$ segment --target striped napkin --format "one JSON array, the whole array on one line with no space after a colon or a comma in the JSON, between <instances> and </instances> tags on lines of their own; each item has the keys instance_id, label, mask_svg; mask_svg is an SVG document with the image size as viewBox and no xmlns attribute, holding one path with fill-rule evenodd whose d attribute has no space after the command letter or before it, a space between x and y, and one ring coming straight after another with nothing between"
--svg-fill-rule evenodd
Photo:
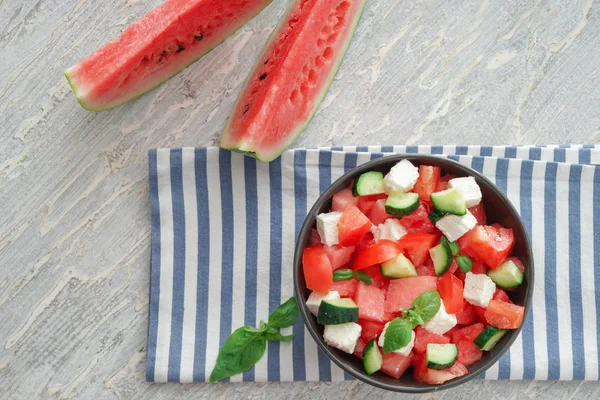
<instances>
[{"instance_id":1,"label":"striped napkin","mask_svg":"<svg viewBox=\"0 0 600 400\"><path fill-rule=\"evenodd\" d=\"M533 306L520 336L506 354L481 377L486 379L599 380L600 289L596 290L600 283L600 208L593 206L600 202L600 151L596 146L524 147L448 146L369 146L287 151L271 164L265 164L245 156L216 148L157 149L149 152L152 231L147 380L159 382L203 382L208 379L220 347L233 330L244 324L255 326L283 301L293 295L292 261L295 240L306 214L321 192L345 172L359 164L389 153L443 154L486 175L506 193L519 211L530 233L535 254L536 272ZM230 381L335 381L352 379L320 352L299 318L296 324L282 332L297 334L291 344L269 343L266 354L256 367Z\"/></svg>"}]
</instances>

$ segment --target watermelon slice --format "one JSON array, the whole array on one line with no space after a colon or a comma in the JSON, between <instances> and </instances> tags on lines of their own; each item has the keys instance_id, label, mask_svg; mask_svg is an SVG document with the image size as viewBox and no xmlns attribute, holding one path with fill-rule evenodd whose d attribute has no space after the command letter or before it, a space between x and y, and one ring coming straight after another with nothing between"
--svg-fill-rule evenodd
<instances>
[{"instance_id":1,"label":"watermelon slice","mask_svg":"<svg viewBox=\"0 0 600 400\"><path fill-rule=\"evenodd\" d=\"M219 44L262 10L272 0L168 0L127 28L120 37L108 43L91 55L64 72L78 100L83 107L91 111L101 111L114 107L138 96L155 87L201 57Z\"/></svg>"},{"instance_id":2,"label":"watermelon slice","mask_svg":"<svg viewBox=\"0 0 600 400\"><path fill-rule=\"evenodd\" d=\"M221 138L221 147L250 153L262 161L270 161L276 158L292 143L314 114L340 65L363 10L366 0L295 0L273 34L239 97Z\"/></svg>"}]
</instances>

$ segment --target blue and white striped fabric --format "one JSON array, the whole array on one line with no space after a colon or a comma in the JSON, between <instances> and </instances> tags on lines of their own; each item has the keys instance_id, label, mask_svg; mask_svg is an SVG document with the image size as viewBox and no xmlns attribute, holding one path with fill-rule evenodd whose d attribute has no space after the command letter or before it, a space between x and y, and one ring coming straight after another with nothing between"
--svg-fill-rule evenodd
<instances>
[{"instance_id":1,"label":"blue and white striped fabric","mask_svg":"<svg viewBox=\"0 0 600 400\"><path fill-rule=\"evenodd\" d=\"M216 148L157 149L149 152L152 231L147 380L159 382L205 382L210 374L220 347L232 331L243 324L256 325L284 300L293 295L292 262L295 238L307 212L319 195L331 182L356 165L388 153L444 154L483 173L505 192L520 212L531 235L536 259L536 281L532 310L520 336L506 355L484 375L486 379L599 380L600 319L596 316L600 308L600 244L600 206L600 175L600 149L594 146L558 147L402 146L288 150L280 158L269 164ZM352 379L321 353L299 319L294 326L285 330L297 334L292 344L269 343L266 354L256 367L230 381L335 381Z\"/></svg>"}]
</instances>

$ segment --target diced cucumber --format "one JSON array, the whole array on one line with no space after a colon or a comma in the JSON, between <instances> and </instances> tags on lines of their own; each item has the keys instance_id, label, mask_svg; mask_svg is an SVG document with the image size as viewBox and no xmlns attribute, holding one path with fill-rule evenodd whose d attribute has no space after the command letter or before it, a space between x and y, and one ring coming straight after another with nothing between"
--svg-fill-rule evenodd
<instances>
[{"instance_id":1,"label":"diced cucumber","mask_svg":"<svg viewBox=\"0 0 600 400\"><path fill-rule=\"evenodd\" d=\"M431 369L442 370L450 368L455 362L458 356L458 349L456 344L437 344L431 343L427 345L426 355L427 359L427 367Z\"/></svg>"},{"instance_id":2,"label":"diced cucumber","mask_svg":"<svg viewBox=\"0 0 600 400\"><path fill-rule=\"evenodd\" d=\"M355 197L362 196L381 194L385 192L383 181L383 173L376 171L369 171L361 175L355 180L352 191Z\"/></svg>"},{"instance_id":3,"label":"diced cucumber","mask_svg":"<svg viewBox=\"0 0 600 400\"><path fill-rule=\"evenodd\" d=\"M418 194L414 193L403 193L399 192L391 195L387 198L385 205L386 213L393 216L400 217L406 216L412 214L419 206L420 202Z\"/></svg>"},{"instance_id":4,"label":"diced cucumber","mask_svg":"<svg viewBox=\"0 0 600 400\"><path fill-rule=\"evenodd\" d=\"M377 371L381 368L383 362L383 358L381 352L377 346L376 339L371 339L367 344L364 349L363 354L363 365L366 373L370 375Z\"/></svg>"},{"instance_id":5,"label":"diced cucumber","mask_svg":"<svg viewBox=\"0 0 600 400\"><path fill-rule=\"evenodd\" d=\"M441 242L447 243L450 249L453 256L455 256L459 254L460 248L457 242L456 241L452 242L448 240L445 236L442 236L441 238Z\"/></svg>"},{"instance_id":6,"label":"diced cucumber","mask_svg":"<svg viewBox=\"0 0 600 400\"><path fill-rule=\"evenodd\" d=\"M473 342L477 346L482 350L487 351L493 350L492 349L504 335L506 334L507 330L497 328L489 325L477 336Z\"/></svg>"},{"instance_id":7,"label":"diced cucumber","mask_svg":"<svg viewBox=\"0 0 600 400\"><path fill-rule=\"evenodd\" d=\"M392 259L381 264L380 268L382 276L389 278L401 278L414 277L418 276L415 266L412 263L404 254L400 253L398 256Z\"/></svg>"},{"instance_id":8,"label":"diced cucumber","mask_svg":"<svg viewBox=\"0 0 600 400\"><path fill-rule=\"evenodd\" d=\"M472 261L468 256L464 255L460 255L456 257L456 262L462 272L466 274L472 270Z\"/></svg>"},{"instance_id":9,"label":"diced cucumber","mask_svg":"<svg viewBox=\"0 0 600 400\"><path fill-rule=\"evenodd\" d=\"M439 276L446 272L450 266L453 260L452 253L447 243L442 242L429 250L431 258L433 262L435 271L437 276Z\"/></svg>"},{"instance_id":10,"label":"diced cucumber","mask_svg":"<svg viewBox=\"0 0 600 400\"><path fill-rule=\"evenodd\" d=\"M490 269L487 274L494 282L497 286L503 289L507 289L514 288L522 284L524 275L512 260L508 260L495 269Z\"/></svg>"},{"instance_id":11,"label":"diced cucumber","mask_svg":"<svg viewBox=\"0 0 600 400\"><path fill-rule=\"evenodd\" d=\"M342 299L327 300L323 300L320 305L317 320L319 324L326 325L335 325L358 321L359 309L352 299L346 298L340 298Z\"/></svg>"},{"instance_id":12,"label":"diced cucumber","mask_svg":"<svg viewBox=\"0 0 600 400\"><path fill-rule=\"evenodd\" d=\"M462 195L458 190L454 189L448 189L443 191L432 193L430 197L435 209L441 212L461 216L467 214L466 202Z\"/></svg>"}]
</instances>

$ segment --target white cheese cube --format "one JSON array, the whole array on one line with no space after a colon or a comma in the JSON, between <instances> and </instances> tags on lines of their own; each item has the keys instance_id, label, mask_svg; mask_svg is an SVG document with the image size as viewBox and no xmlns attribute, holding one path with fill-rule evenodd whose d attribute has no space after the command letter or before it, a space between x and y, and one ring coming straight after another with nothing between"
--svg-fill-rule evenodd
<instances>
[{"instance_id":1,"label":"white cheese cube","mask_svg":"<svg viewBox=\"0 0 600 400\"><path fill-rule=\"evenodd\" d=\"M482 198L482 194L480 189L476 182L475 177L462 177L451 179L448 183L448 187L453 188L460 192L464 199L465 199L467 208L472 207L480 203Z\"/></svg>"},{"instance_id":2,"label":"white cheese cube","mask_svg":"<svg viewBox=\"0 0 600 400\"><path fill-rule=\"evenodd\" d=\"M338 231L338 222L342 214L341 212L331 212L327 213L322 213L317 216L317 230L321 239L321 242L328 246L339 244Z\"/></svg>"},{"instance_id":3,"label":"white cheese cube","mask_svg":"<svg viewBox=\"0 0 600 400\"><path fill-rule=\"evenodd\" d=\"M450 214L448 214L443 217L436 223L436 227L445 235L448 240L452 242L458 239L477 225L477 220L468 210L465 215L461 216Z\"/></svg>"},{"instance_id":4,"label":"white cheese cube","mask_svg":"<svg viewBox=\"0 0 600 400\"><path fill-rule=\"evenodd\" d=\"M373 234L375 240L380 240L385 239L389 240L396 241L408 233L402 224L397 219L393 218L388 218L384 223L377 226L372 225L371 230Z\"/></svg>"},{"instance_id":5,"label":"white cheese cube","mask_svg":"<svg viewBox=\"0 0 600 400\"><path fill-rule=\"evenodd\" d=\"M384 178L384 186L386 193L390 194L396 192L408 192L413 188L419 176L418 169L408 160L404 159L394 166Z\"/></svg>"},{"instance_id":6,"label":"white cheese cube","mask_svg":"<svg viewBox=\"0 0 600 400\"><path fill-rule=\"evenodd\" d=\"M423 327L430 332L441 335L447 332L451 329L457 324L457 320L455 314L447 314L443 301L440 302L440 308L434 317L425 323Z\"/></svg>"},{"instance_id":7,"label":"white cheese cube","mask_svg":"<svg viewBox=\"0 0 600 400\"><path fill-rule=\"evenodd\" d=\"M327 344L338 349L350 354L354 352L355 347L360 336L362 328L359 324L353 322L349 323L334 325L325 325L323 338Z\"/></svg>"},{"instance_id":8,"label":"white cheese cube","mask_svg":"<svg viewBox=\"0 0 600 400\"><path fill-rule=\"evenodd\" d=\"M485 274L474 274L469 271L466 275L463 293L464 298L471 304L481 307L487 307L495 292L496 286L492 279Z\"/></svg>"},{"instance_id":9,"label":"white cheese cube","mask_svg":"<svg viewBox=\"0 0 600 400\"><path fill-rule=\"evenodd\" d=\"M324 295L313 291L310 295L306 302L307 306L313 315L317 316L321 302L324 300L331 300L340 299L340 294L336 291L330 291L328 294Z\"/></svg>"},{"instance_id":10,"label":"white cheese cube","mask_svg":"<svg viewBox=\"0 0 600 400\"><path fill-rule=\"evenodd\" d=\"M405 346L404 347L394 351L392 352L406 357L408 357L414 346L415 338L415 333L413 329L412 334L411 341ZM384 347L385 339L385 333L390 323L391 322L387 322L385 325L383 330L379 337L378 342L379 347L383 348Z\"/></svg>"}]
</instances>

